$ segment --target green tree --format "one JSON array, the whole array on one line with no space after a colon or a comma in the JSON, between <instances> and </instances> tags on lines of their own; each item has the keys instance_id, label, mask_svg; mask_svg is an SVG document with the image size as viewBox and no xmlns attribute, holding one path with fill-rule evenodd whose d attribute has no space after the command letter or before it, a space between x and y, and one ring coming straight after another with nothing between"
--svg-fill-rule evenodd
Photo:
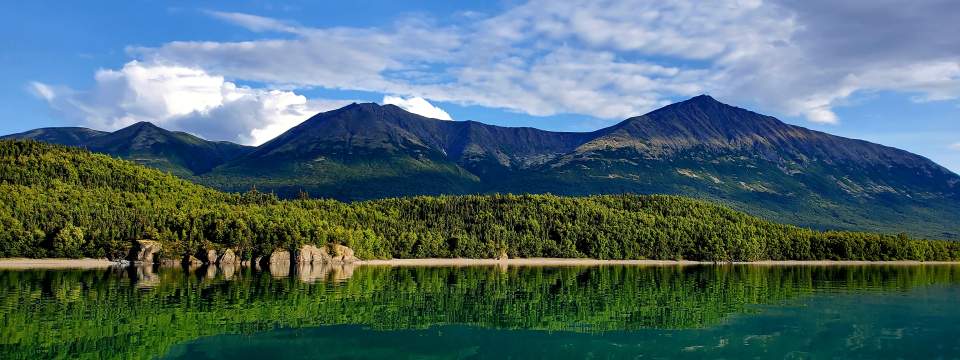
<instances>
[{"instance_id":1,"label":"green tree","mask_svg":"<svg viewBox=\"0 0 960 360\"><path fill-rule=\"evenodd\" d=\"M81 246L84 244L84 233L82 228L69 224L60 229L52 240L52 246L55 256L60 257L65 257L76 258L84 256L80 251Z\"/></svg>"}]
</instances>

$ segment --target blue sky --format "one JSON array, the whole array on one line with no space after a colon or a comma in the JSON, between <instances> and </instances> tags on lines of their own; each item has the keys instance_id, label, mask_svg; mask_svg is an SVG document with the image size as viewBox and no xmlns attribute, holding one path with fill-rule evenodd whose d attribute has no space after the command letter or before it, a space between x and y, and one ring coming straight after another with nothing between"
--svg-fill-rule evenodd
<instances>
[{"instance_id":1,"label":"blue sky","mask_svg":"<svg viewBox=\"0 0 960 360\"><path fill-rule=\"evenodd\" d=\"M593 130L701 93L802 126L905 149L928 157L956 172L960 170L960 28L960 4L954 1L920 0L907 9L892 0L860 1L720 0L707 3L675 1L441 1L263 2L259 1L201 2L124 1L120 2L3 2L0 14L0 134L48 126L85 126L110 131L142 120L209 138L255 144L262 142L316 113L357 101L391 102L431 117L568 131Z\"/></svg>"}]
</instances>

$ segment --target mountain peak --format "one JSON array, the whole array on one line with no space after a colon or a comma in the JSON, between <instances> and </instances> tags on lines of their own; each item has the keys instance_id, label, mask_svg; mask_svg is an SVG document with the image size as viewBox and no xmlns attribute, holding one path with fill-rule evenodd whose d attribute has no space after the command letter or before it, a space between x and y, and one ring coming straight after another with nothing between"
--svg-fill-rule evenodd
<instances>
[{"instance_id":1,"label":"mountain peak","mask_svg":"<svg viewBox=\"0 0 960 360\"><path fill-rule=\"evenodd\" d=\"M124 131L151 130L164 130L150 122L146 121L141 121L136 123L135 123L117 131Z\"/></svg>"},{"instance_id":2,"label":"mountain peak","mask_svg":"<svg viewBox=\"0 0 960 360\"><path fill-rule=\"evenodd\" d=\"M684 101L675 104L673 105L680 106L691 106L703 108L704 107L715 107L720 106L733 107L723 103L710 96L705 94L701 94Z\"/></svg>"},{"instance_id":3,"label":"mountain peak","mask_svg":"<svg viewBox=\"0 0 960 360\"><path fill-rule=\"evenodd\" d=\"M379 104L373 102L363 103L357 103L355 102L350 104L339 109L339 110L350 111L364 110L368 111L375 110L381 107Z\"/></svg>"}]
</instances>

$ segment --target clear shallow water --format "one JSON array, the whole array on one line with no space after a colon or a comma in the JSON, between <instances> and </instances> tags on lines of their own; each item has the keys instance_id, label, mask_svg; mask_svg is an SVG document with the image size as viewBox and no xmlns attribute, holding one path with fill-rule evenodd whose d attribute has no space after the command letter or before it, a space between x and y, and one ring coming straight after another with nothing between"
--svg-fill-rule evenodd
<instances>
[{"instance_id":1,"label":"clear shallow water","mask_svg":"<svg viewBox=\"0 0 960 360\"><path fill-rule=\"evenodd\" d=\"M248 269L146 269L63 271L0 271L0 359L75 358L261 359L366 358L828 358L960 358L960 266L765 267L761 266L607 267L517 268L478 267L468 268L310 268L291 271L258 272Z\"/></svg>"}]
</instances>

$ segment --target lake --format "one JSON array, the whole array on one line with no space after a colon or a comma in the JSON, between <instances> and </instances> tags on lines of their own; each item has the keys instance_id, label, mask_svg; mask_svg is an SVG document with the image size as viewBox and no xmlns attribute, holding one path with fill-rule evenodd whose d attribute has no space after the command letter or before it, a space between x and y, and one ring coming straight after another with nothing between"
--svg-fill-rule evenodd
<instances>
[{"instance_id":1,"label":"lake","mask_svg":"<svg viewBox=\"0 0 960 360\"><path fill-rule=\"evenodd\" d=\"M496 267L313 267L269 272L243 268L129 268L125 269L0 271L0 359L88 358L107 359L304 359L327 358L372 359L428 358L433 359L736 358L960 358L960 265L784 266L704 265L696 266Z\"/></svg>"}]
</instances>

